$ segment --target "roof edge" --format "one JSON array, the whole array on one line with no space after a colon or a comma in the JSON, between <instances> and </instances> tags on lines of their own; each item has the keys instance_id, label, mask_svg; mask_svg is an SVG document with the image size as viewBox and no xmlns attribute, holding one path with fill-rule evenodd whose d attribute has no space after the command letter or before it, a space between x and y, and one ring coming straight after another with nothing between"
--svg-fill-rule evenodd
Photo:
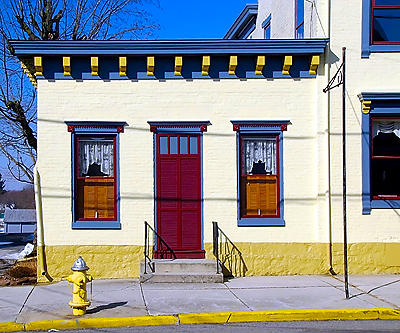
<instances>
[{"instance_id":1,"label":"roof edge","mask_svg":"<svg viewBox=\"0 0 400 333\"><path fill-rule=\"evenodd\" d=\"M223 38L224 39L234 39L247 25L252 18L258 14L258 3L251 3L247 4L231 26Z\"/></svg>"},{"instance_id":2,"label":"roof edge","mask_svg":"<svg viewBox=\"0 0 400 333\"><path fill-rule=\"evenodd\" d=\"M111 41L98 40L96 41L24 41L16 40L10 41L16 55L21 59L36 56L66 56L105 55L109 56L116 55L134 56L177 55L218 55L235 54L239 55L252 54L319 54L323 53L329 39L271 39L267 40L261 39L232 40L220 39L202 39L200 40L173 40Z\"/></svg>"}]
</instances>

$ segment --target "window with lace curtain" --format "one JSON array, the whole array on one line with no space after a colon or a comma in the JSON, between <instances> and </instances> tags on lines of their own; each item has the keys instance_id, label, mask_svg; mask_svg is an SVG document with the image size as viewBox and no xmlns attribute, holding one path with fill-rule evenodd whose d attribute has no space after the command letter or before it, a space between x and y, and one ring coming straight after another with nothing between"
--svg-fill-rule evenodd
<instances>
[{"instance_id":1,"label":"window with lace curtain","mask_svg":"<svg viewBox=\"0 0 400 333\"><path fill-rule=\"evenodd\" d=\"M277 137L247 136L241 135L241 179L240 184L241 206L241 217L278 217L278 194L277 151Z\"/></svg>"},{"instance_id":2,"label":"window with lace curtain","mask_svg":"<svg viewBox=\"0 0 400 333\"><path fill-rule=\"evenodd\" d=\"M77 229L120 229L121 225L119 219L119 203L120 199L119 190L119 135L124 132L125 122L116 122L96 121L92 122L84 121L65 121L68 126L68 131L72 133L72 219L72 228Z\"/></svg>"},{"instance_id":3,"label":"window with lace curtain","mask_svg":"<svg viewBox=\"0 0 400 333\"><path fill-rule=\"evenodd\" d=\"M115 181L114 164L115 137L94 137L76 136L77 149L78 169L76 182L77 193L76 216L78 220L89 219L100 220L107 219L114 220L116 216Z\"/></svg>"},{"instance_id":4,"label":"window with lace curtain","mask_svg":"<svg viewBox=\"0 0 400 333\"><path fill-rule=\"evenodd\" d=\"M238 226L284 226L285 223L283 215L284 211L283 188L283 132L287 130L288 120L282 121L235 121L231 120L234 129L237 133L238 180Z\"/></svg>"}]
</instances>

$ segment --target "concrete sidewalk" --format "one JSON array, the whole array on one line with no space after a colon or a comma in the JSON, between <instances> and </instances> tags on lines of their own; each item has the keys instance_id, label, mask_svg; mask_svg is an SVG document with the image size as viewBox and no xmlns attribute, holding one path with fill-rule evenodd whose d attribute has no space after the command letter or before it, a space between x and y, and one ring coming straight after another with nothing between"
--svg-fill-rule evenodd
<instances>
[{"instance_id":1,"label":"concrete sidewalk","mask_svg":"<svg viewBox=\"0 0 400 333\"><path fill-rule=\"evenodd\" d=\"M86 325L93 327L106 325L103 318L110 318L109 322L113 322L112 326L125 326L127 317L143 317L143 324L150 320L152 324L163 324L165 318L175 323L179 320L182 324L185 317L188 322L224 322L226 314L241 313L247 320L243 321L260 320L260 311L287 314L290 321L290 314L301 313L310 320L317 319L316 314L324 314L321 318L336 319L337 313L342 313L340 319L373 319L370 315L385 309L391 313L391 319L400 319L400 281L400 275L384 275L350 276L350 299L345 298L343 278L319 275L306 276L272 276L236 278L222 284L155 284L147 283L141 284L136 280L94 280L93 285L92 303L83 319L92 318L97 320L88 321ZM25 324L16 328L31 329L29 323L37 322L38 327L59 329L64 327L60 322L77 324L68 303L73 297L66 281L55 283L30 286L0 287L0 331L12 331L12 323ZM362 318L354 318L354 313L358 313ZM184 314L202 314L202 319L198 316ZM90 283L87 291L90 298Z\"/></svg>"}]
</instances>

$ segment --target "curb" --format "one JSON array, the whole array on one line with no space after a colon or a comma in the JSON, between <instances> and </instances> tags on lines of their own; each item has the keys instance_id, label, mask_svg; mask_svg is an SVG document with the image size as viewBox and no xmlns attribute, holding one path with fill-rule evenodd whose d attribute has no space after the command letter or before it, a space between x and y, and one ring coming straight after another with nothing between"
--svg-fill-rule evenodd
<instances>
[{"instance_id":1,"label":"curb","mask_svg":"<svg viewBox=\"0 0 400 333\"><path fill-rule=\"evenodd\" d=\"M0 332L30 331L55 329L60 330L73 329L111 327L142 326L198 324L251 322L264 321L289 321L344 320L400 320L400 310L388 308L373 308L371 309L356 309L292 310L237 312L203 313L181 314L174 316L170 315L152 316L130 317L98 318L85 318L65 320L51 320L35 321L24 324L11 322L0 323Z\"/></svg>"},{"instance_id":2,"label":"curb","mask_svg":"<svg viewBox=\"0 0 400 333\"><path fill-rule=\"evenodd\" d=\"M183 314L179 315L180 323L183 324L210 323L232 323L245 322L268 321L289 321L344 320L400 320L400 310L398 310L387 308L376 308L372 309L349 309L297 310L262 311L242 312L211 313Z\"/></svg>"}]
</instances>

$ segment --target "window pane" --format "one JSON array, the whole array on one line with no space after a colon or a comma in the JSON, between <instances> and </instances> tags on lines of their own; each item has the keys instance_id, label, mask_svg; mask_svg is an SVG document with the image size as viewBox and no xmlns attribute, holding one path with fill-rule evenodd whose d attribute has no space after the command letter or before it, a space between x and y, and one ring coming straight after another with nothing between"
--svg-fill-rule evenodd
<instances>
[{"instance_id":1,"label":"window pane","mask_svg":"<svg viewBox=\"0 0 400 333\"><path fill-rule=\"evenodd\" d=\"M242 175L250 174L248 175L264 174L275 175L277 174L276 157L276 138L256 138L251 137L247 138L242 138Z\"/></svg>"},{"instance_id":2,"label":"window pane","mask_svg":"<svg viewBox=\"0 0 400 333\"><path fill-rule=\"evenodd\" d=\"M188 154L188 138L186 137L180 137L180 154Z\"/></svg>"},{"instance_id":3,"label":"window pane","mask_svg":"<svg viewBox=\"0 0 400 333\"><path fill-rule=\"evenodd\" d=\"M159 138L160 140L160 154L168 154L168 137L161 137Z\"/></svg>"},{"instance_id":4,"label":"window pane","mask_svg":"<svg viewBox=\"0 0 400 333\"><path fill-rule=\"evenodd\" d=\"M383 41L400 42L400 9L374 9L373 30L373 41Z\"/></svg>"},{"instance_id":5,"label":"window pane","mask_svg":"<svg viewBox=\"0 0 400 333\"><path fill-rule=\"evenodd\" d=\"M375 0L375 5L378 6L393 6L395 5L400 6L400 0Z\"/></svg>"},{"instance_id":6,"label":"window pane","mask_svg":"<svg viewBox=\"0 0 400 333\"><path fill-rule=\"evenodd\" d=\"M78 219L114 219L115 217L115 179L93 178L83 178L77 181L77 199L76 206Z\"/></svg>"},{"instance_id":7,"label":"window pane","mask_svg":"<svg viewBox=\"0 0 400 333\"><path fill-rule=\"evenodd\" d=\"M78 177L99 176L103 176L114 177L114 142L112 139L90 138L80 138L78 148L79 152L78 153Z\"/></svg>"},{"instance_id":8,"label":"window pane","mask_svg":"<svg viewBox=\"0 0 400 333\"><path fill-rule=\"evenodd\" d=\"M392 119L373 119L372 124L372 146L373 156L400 156L400 120Z\"/></svg>"},{"instance_id":9,"label":"window pane","mask_svg":"<svg viewBox=\"0 0 400 333\"><path fill-rule=\"evenodd\" d=\"M178 154L178 138L176 137L170 137L170 154Z\"/></svg>"},{"instance_id":10,"label":"window pane","mask_svg":"<svg viewBox=\"0 0 400 333\"><path fill-rule=\"evenodd\" d=\"M400 196L400 159L372 159L371 164L371 195L376 196L380 195L383 196Z\"/></svg>"},{"instance_id":11,"label":"window pane","mask_svg":"<svg viewBox=\"0 0 400 333\"><path fill-rule=\"evenodd\" d=\"M190 154L197 154L198 152L198 137L190 137Z\"/></svg>"}]
</instances>

